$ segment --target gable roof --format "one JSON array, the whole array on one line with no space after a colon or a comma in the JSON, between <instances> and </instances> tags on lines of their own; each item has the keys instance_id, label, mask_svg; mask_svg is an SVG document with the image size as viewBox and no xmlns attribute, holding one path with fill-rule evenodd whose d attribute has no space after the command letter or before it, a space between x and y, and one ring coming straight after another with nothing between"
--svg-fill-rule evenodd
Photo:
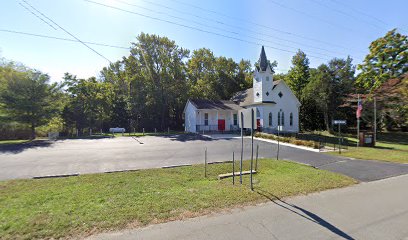
<instances>
[{"instance_id":1,"label":"gable roof","mask_svg":"<svg viewBox=\"0 0 408 240\"><path fill-rule=\"evenodd\" d=\"M254 98L253 89L254 88L251 88L235 93L231 99L231 101L232 101L238 104L242 107L244 107L256 104L261 104L259 103L254 103L253 96ZM276 80L278 81L273 81L273 86L272 91L280 82L280 80ZM274 103L276 102L270 101L265 101L261 103Z\"/></svg>"},{"instance_id":2,"label":"gable roof","mask_svg":"<svg viewBox=\"0 0 408 240\"><path fill-rule=\"evenodd\" d=\"M189 99L190 102L198 109L202 109L221 110L235 110L237 111L243 108L239 106L239 105L232 101L226 100L216 100L196 99Z\"/></svg>"}]
</instances>

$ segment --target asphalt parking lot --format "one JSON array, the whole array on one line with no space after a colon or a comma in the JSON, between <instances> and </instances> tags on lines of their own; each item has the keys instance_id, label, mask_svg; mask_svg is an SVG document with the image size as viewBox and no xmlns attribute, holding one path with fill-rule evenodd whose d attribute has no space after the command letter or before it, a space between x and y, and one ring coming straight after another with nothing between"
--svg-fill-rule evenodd
<instances>
[{"instance_id":1,"label":"asphalt parking lot","mask_svg":"<svg viewBox=\"0 0 408 240\"><path fill-rule=\"evenodd\" d=\"M181 134L183 135L132 137L122 137L98 139L76 139L52 141L38 141L30 143L11 146L0 146L0 180L20 178L28 178L44 176L79 174L155 168L166 166L203 163L205 150L207 147L208 162L227 161L231 160L233 150L238 159L240 152L241 140L236 138L220 139L212 139L198 135ZM341 173L355 178L361 181L370 181L404 174L408 174L408 165L373 161L355 160L323 154L285 146L280 146L280 159L290 160L310 165L319 168ZM259 145L259 158L276 158L276 144L255 140L255 145ZM244 159L250 159L250 138L244 138Z\"/></svg>"}]
</instances>

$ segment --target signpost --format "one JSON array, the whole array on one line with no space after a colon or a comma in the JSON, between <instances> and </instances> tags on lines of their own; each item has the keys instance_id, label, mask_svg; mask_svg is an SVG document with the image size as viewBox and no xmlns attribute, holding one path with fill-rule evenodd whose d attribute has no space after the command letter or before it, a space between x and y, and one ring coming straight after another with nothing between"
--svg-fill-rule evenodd
<instances>
[{"instance_id":1,"label":"signpost","mask_svg":"<svg viewBox=\"0 0 408 240\"><path fill-rule=\"evenodd\" d=\"M277 155L277 160L279 160L279 154L280 142L279 138L280 140L280 131L284 130L283 129L283 126L279 125L278 125L277 130L278 128L278 140Z\"/></svg>"},{"instance_id":2,"label":"signpost","mask_svg":"<svg viewBox=\"0 0 408 240\"><path fill-rule=\"evenodd\" d=\"M334 119L333 124L337 124L338 126L339 142L339 154L341 154L342 137L341 134L341 125L346 125L347 123L347 121L345 120L335 120Z\"/></svg>"},{"instance_id":3,"label":"signpost","mask_svg":"<svg viewBox=\"0 0 408 240\"><path fill-rule=\"evenodd\" d=\"M253 150L254 152L253 143L253 137L254 129L256 129L256 123L255 119L257 118L256 115L256 108L247 108L249 109L244 109L239 111L240 122L239 120L241 131L241 152L240 173L240 182L242 185L242 176L243 148L243 130L244 128L248 129L248 127L251 131L251 154L250 173L250 186L252 191L253 189L253 178L252 174L253 168Z\"/></svg>"}]
</instances>

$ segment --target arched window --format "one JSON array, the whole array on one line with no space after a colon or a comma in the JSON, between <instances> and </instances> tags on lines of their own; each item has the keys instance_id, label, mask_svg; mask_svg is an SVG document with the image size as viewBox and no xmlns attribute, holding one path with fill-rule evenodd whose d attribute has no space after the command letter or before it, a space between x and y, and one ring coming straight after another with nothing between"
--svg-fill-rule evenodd
<instances>
[{"instance_id":1,"label":"arched window","mask_svg":"<svg viewBox=\"0 0 408 240\"><path fill-rule=\"evenodd\" d=\"M284 116L284 112L282 112L281 117L282 118L281 121L281 125L284 126L285 124L285 122L284 118L285 120Z\"/></svg>"},{"instance_id":2,"label":"arched window","mask_svg":"<svg viewBox=\"0 0 408 240\"><path fill-rule=\"evenodd\" d=\"M281 124L281 112L278 112L278 126L282 125Z\"/></svg>"},{"instance_id":3,"label":"arched window","mask_svg":"<svg viewBox=\"0 0 408 240\"><path fill-rule=\"evenodd\" d=\"M272 126L272 113L269 113L269 126Z\"/></svg>"},{"instance_id":4,"label":"arched window","mask_svg":"<svg viewBox=\"0 0 408 240\"><path fill-rule=\"evenodd\" d=\"M290 126L293 126L293 113L290 113Z\"/></svg>"}]
</instances>

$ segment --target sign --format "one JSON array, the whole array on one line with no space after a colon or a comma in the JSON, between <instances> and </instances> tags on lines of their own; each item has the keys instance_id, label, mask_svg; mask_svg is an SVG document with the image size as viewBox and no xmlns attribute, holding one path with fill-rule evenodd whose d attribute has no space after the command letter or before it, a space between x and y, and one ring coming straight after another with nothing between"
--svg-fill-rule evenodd
<instances>
[{"instance_id":1,"label":"sign","mask_svg":"<svg viewBox=\"0 0 408 240\"><path fill-rule=\"evenodd\" d=\"M254 120L252 128L255 129L257 128L257 120L256 122L257 116L256 112L257 114L256 108L248 108L246 109L240 110L238 115L239 117L239 126L241 129L241 115L243 115L243 128L249 128L250 130L251 126L252 119L251 116L251 110L253 109L254 111Z\"/></svg>"},{"instance_id":2,"label":"sign","mask_svg":"<svg viewBox=\"0 0 408 240\"><path fill-rule=\"evenodd\" d=\"M346 125L347 123L347 121L345 120L334 120L333 123L334 124Z\"/></svg>"}]
</instances>

